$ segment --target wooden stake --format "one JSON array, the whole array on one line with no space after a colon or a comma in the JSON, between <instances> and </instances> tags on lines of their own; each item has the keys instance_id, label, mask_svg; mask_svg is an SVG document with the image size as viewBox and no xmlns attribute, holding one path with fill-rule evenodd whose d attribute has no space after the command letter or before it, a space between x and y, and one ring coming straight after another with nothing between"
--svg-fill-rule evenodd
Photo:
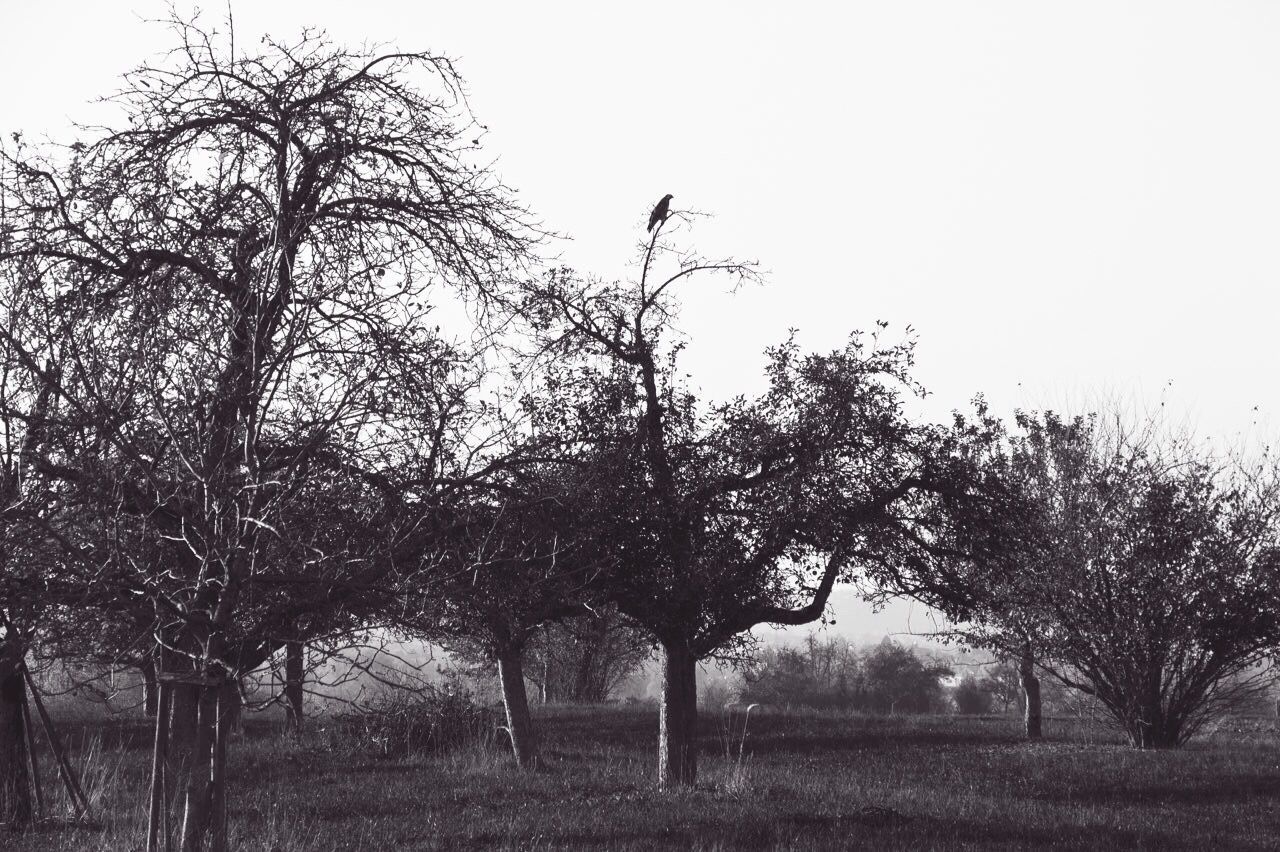
<instances>
[{"instance_id":1,"label":"wooden stake","mask_svg":"<svg viewBox=\"0 0 1280 852\"><path fill-rule=\"evenodd\" d=\"M77 809L78 816L86 821L91 821L91 810L86 797L68 761L50 717L44 705L28 668L23 664L22 669L31 697L34 702L52 752L64 783Z\"/></svg>"},{"instance_id":2,"label":"wooden stake","mask_svg":"<svg viewBox=\"0 0 1280 852\"><path fill-rule=\"evenodd\" d=\"M164 835L164 848L168 850L168 800L166 778L169 714L171 687L167 682L160 680L157 684L158 691L156 704L155 731L153 754L151 794L149 806L146 852L158 852L158 837Z\"/></svg>"},{"instance_id":3,"label":"wooden stake","mask_svg":"<svg viewBox=\"0 0 1280 852\"><path fill-rule=\"evenodd\" d=\"M227 824L225 778L226 741L228 733L229 723L226 712L228 703L219 689L215 734L213 747L211 771L211 796L212 800L210 852L227 852Z\"/></svg>"},{"instance_id":4,"label":"wooden stake","mask_svg":"<svg viewBox=\"0 0 1280 852\"><path fill-rule=\"evenodd\" d=\"M23 718L24 730L29 767L29 772L35 799L37 820L42 820L46 815L43 798L42 784L39 773L38 757L35 745L34 730L25 689L24 691L21 711Z\"/></svg>"}]
</instances>

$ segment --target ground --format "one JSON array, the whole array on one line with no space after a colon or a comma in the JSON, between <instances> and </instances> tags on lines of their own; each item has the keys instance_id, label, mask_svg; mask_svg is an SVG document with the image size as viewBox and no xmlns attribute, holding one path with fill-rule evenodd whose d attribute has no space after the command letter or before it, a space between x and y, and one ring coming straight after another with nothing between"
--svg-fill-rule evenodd
<instances>
[{"instance_id":1,"label":"ground","mask_svg":"<svg viewBox=\"0 0 1280 852\"><path fill-rule=\"evenodd\" d=\"M738 715L730 738L720 714L705 713L700 782L694 790L661 792L654 787L657 715L653 707L548 708L538 714L546 755L540 771L518 774L497 739L444 756L383 758L336 749L320 721L301 743L285 738L267 723L253 724L233 743L231 808L235 849L257 852L334 852L338 850L767 849L1267 849L1280 849L1280 737L1271 720L1230 720L1181 750L1138 752L1095 723L1050 718L1045 742L1023 742L1011 717L876 717L752 711L743 744ZM64 725L99 816L96 827L49 824L26 836L0 835L0 848L29 850L141 850L148 732L140 721Z\"/></svg>"}]
</instances>

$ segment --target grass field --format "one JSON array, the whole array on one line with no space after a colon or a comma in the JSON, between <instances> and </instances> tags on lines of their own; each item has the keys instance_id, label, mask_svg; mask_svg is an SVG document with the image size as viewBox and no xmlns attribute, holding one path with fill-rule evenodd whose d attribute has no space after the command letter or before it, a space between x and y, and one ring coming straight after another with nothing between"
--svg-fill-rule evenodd
<instances>
[{"instance_id":1,"label":"grass field","mask_svg":"<svg viewBox=\"0 0 1280 852\"><path fill-rule=\"evenodd\" d=\"M323 731L294 743L266 724L253 724L233 743L231 815L235 849L274 852L347 850L738 849L1280 849L1280 737L1270 720L1233 720L1181 751L1137 752L1102 729L1049 719L1045 742L1020 742L1015 720L1001 717L859 717L753 712L741 760L736 737L728 758L721 716L705 714L700 784L692 791L658 792L654 785L656 709L634 707L548 708L538 714L546 756L539 772L518 774L496 741L446 756L394 759L353 756L329 748ZM66 725L100 816L97 827L45 826L25 836L0 836L0 848L42 850L127 850L141 848L148 731L137 722Z\"/></svg>"}]
</instances>

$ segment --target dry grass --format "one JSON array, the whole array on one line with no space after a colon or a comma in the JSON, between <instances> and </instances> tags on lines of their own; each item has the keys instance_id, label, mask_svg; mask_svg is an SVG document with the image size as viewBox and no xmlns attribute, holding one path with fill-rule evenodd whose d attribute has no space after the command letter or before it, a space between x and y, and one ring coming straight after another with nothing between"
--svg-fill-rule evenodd
<instances>
[{"instance_id":1,"label":"dry grass","mask_svg":"<svg viewBox=\"0 0 1280 852\"><path fill-rule=\"evenodd\" d=\"M656 711L643 708L553 708L539 714L547 754L540 772L519 774L494 742L434 757L378 759L330 749L320 734L296 742L255 725L234 745L231 798L235 848L255 852L334 852L338 850L763 849L1150 849L1280 849L1280 740L1269 721L1231 721L1203 741L1178 751L1136 753L1105 731L1064 720L1049 720L1046 742L1020 742L1014 721L1006 718L881 718L754 711L744 747L736 736L728 749L717 718L706 718L701 781L696 790L660 792L653 787ZM140 847L147 736L142 726L81 726L71 737L88 775L89 795L107 816L98 828L48 827L0 847L36 850L128 850Z\"/></svg>"}]
</instances>

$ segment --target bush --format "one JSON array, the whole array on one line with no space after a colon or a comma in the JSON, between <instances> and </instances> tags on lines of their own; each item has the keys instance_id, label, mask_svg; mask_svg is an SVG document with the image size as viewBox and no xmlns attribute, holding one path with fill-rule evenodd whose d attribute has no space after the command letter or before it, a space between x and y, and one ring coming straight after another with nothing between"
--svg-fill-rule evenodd
<instances>
[{"instance_id":1,"label":"bush","mask_svg":"<svg viewBox=\"0 0 1280 852\"><path fill-rule=\"evenodd\" d=\"M952 697L958 713L965 714L978 715L990 713L993 705L993 697L990 685L985 679L981 681L971 676L965 676L956 687Z\"/></svg>"},{"instance_id":2,"label":"bush","mask_svg":"<svg viewBox=\"0 0 1280 852\"><path fill-rule=\"evenodd\" d=\"M356 711L338 715L329 729L331 745L336 748L388 757L425 753L444 753L493 742L503 718L497 710L477 703L469 691L451 685L445 688L428 687L412 691L398 690L388 691Z\"/></svg>"}]
</instances>

